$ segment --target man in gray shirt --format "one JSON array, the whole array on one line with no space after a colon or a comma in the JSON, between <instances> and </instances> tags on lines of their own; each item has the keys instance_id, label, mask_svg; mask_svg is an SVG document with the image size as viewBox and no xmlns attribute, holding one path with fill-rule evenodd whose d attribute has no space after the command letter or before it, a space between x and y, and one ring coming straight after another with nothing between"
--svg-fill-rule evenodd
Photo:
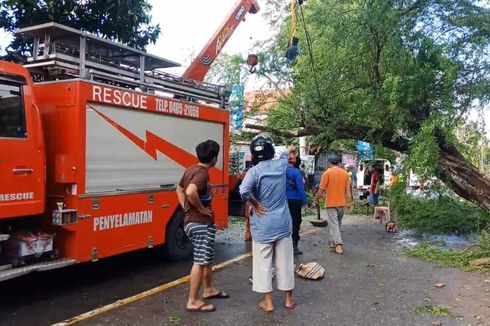
<instances>
[{"instance_id":1,"label":"man in gray shirt","mask_svg":"<svg viewBox=\"0 0 490 326\"><path fill-rule=\"evenodd\" d=\"M274 308L272 300L272 268L275 267L277 283L277 288L285 292L285 308L294 309L296 305L292 293L294 286L294 273L293 250L291 235L292 231L292 224L286 194L286 171L288 164L288 152L283 153L278 160L271 160L274 156L274 147L272 139L265 135L257 135L251 142L250 148L255 165L248 171L240 187L240 192L243 200L249 203L252 207L250 218L252 238L253 266L253 291L264 294L264 299L259 305L260 309L267 312L272 312Z\"/></svg>"}]
</instances>

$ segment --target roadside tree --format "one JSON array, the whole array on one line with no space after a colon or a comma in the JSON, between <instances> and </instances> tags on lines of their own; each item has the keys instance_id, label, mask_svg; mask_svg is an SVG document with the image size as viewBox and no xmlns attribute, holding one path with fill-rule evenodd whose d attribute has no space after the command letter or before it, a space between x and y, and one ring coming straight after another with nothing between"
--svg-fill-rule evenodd
<instances>
[{"instance_id":1,"label":"roadside tree","mask_svg":"<svg viewBox=\"0 0 490 326\"><path fill-rule=\"evenodd\" d=\"M139 49L144 49L150 43L155 43L160 33L160 25L152 25L150 13L152 7L147 0L124 1L116 0L70 0L56 1L50 0L46 1L28 0L2 0L0 4L0 27L12 33L15 29L50 22L56 22L77 29L82 29L100 36L132 46ZM22 61L29 50L29 43L21 37L15 36L6 49L8 53L6 59L11 60Z\"/></svg>"},{"instance_id":2,"label":"roadside tree","mask_svg":"<svg viewBox=\"0 0 490 326\"><path fill-rule=\"evenodd\" d=\"M304 19L301 11L296 11L300 22L306 23L297 27L302 55L297 58L292 67L293 91L283 99L269 117L267 129L285 135L314 135L319 142L326 143L341 139L361 139L407 154L415 172L435 175L462 197L476 203L490 212L490 180L481 173L464 154L461 142L456 136L456 131L465 121L465 116L477 105L484 107L490 101L490 8L481 1L471 0L386 0L369 1L351 0L308 0L303 7ZM290 21L285 21L275 43L285 45L290 37ZM308 51L308 38L311 46Z\"/></svg>"}]
</instances>

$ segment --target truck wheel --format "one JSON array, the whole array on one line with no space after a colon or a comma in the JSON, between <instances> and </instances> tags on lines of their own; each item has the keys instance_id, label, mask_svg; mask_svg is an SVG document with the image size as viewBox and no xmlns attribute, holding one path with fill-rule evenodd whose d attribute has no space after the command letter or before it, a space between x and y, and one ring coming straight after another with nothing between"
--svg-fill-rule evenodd
<instances>
[{"instance_id":1,"label":"truck wheel","mask_svg":"<svg viewBox=\"0 0 490 326\"><path fill-rule=\"evenodd\" d=\"M164 249L164 253L167 259L174 261L177 260L187 259L192 257L193 249L192 243L187 236L184 231L184 212L179 209L174 215L170 221L167 225L166 234L166 243Z\"/></svg>"}]
</instances>

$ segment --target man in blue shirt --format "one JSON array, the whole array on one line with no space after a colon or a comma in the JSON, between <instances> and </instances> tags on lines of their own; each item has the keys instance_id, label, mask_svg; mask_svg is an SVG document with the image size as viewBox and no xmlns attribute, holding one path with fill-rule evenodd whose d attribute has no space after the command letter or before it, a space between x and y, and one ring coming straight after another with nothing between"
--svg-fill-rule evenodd
<instances>
[{"instance_id":1,"label":"man in blue shirt","mask_svg":"<svg viewBox=\"0 0 490 326\"><path fill-rule=\"evenodd\" d=\"M274 156L274 147L272 139L265 135L258 135L253 138L250 146L253 162L257 164L248 171L240 187L240 192L243 200L251 204L252 210L250 215L252 239L253 265L253 291L264 294L264 299L259 305L260 309L267 312L275 311L272 300L272 271L274 262L278 289L285 292L285 308L294 309L296 305L292 293L294 286L294 273L293 250L291 235L292 231L292 224L286 196L286 171L288 163L288 153L283 153L278 160L271 160Z\"/></svg>"},{"instance_id":2,"label":"man in blue shirt","mask_svg":"<svg viewBox=\"0 0 490 326\"><path fill-rule=\"evenodd\" d=\"M301 213L302 207L308 204L308 202L304 186L303 177L301 172L297 167L296 169L298 159L295 147L292 147L289 152L289 164L286 171L286 194L290 213L292 220L292 236L294 256L300 255L304 254L298 249L298 243L300 239L299 232L302 219Z\"/></svg>"}]
</instances>

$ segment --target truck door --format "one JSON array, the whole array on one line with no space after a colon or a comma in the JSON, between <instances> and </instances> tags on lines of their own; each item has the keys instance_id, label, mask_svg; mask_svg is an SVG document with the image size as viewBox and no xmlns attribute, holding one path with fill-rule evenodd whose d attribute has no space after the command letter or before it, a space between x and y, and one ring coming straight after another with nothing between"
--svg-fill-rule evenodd
<instances>
[{"instance_id":1,"label":"truck door","mask_svg":"<svg viewBox=\"0 0 490 326\"><path fill-rule=\"evenodd\" d=\"M24 216L38 214L44 210L45 192L45 166L42 133L40 129L40 118L32 98L32 87L28 84L23 76L0 72L0 218Z\"/></svg>"}]
</instances>

